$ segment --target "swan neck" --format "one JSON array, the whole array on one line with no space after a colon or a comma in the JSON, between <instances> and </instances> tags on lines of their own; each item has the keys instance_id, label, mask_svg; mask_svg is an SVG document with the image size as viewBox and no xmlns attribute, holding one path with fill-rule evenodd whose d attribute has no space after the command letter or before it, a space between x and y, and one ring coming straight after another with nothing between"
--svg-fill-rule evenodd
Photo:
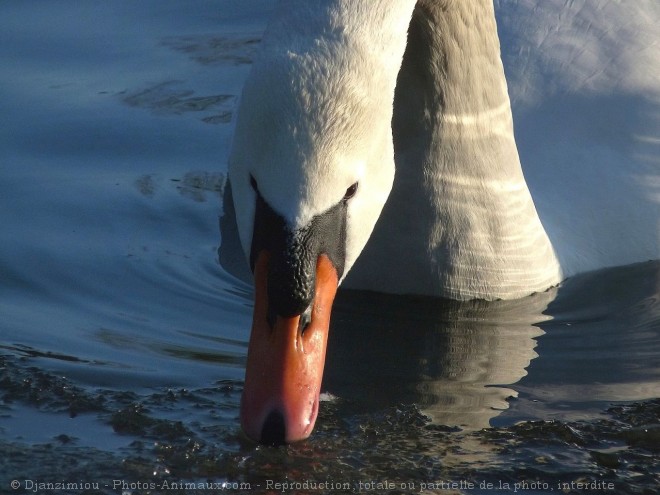
<instances>
[{"instance_id":1,"label":"swan neck","mask_svg":"<svg viewBox=\"0 0 660 495\"><path fill-rule=\"evenodd\" d=\"M421 0L415 7L410 25L407 45L397 83L394 108L393 131L397 172L393 190L367 251L377 252L395 267L385 275L389 278L375 281L369 274L375 269L366 262L355 273L355 287L368 280L376 287L396 287L400 291L444 296L455 299L488 299L521 297L557 284L561 276L554 251L538 216L523 174L514 137L511 109L500 52L493 6L491 0L443 1Z\"/></svg>"},{"instance_id":2,"label":"swan neck","mask_svg":"<svg viewBox=\"0 0 660 495\"><path fill-rule=\"evenodd\" d=\"M428 41L430 68L440 84L443 113L458 117L462 114L482 112L489 109L496 109L509 104L507 88L500 53L500 46L492 0L480 0L460 1L448 0L439 2L426 0L421 0L417 6L412 22L418 24L426 23L428 27L414 26L410 29L425 29L429 31Z\"/></svg>"}]
</instances>

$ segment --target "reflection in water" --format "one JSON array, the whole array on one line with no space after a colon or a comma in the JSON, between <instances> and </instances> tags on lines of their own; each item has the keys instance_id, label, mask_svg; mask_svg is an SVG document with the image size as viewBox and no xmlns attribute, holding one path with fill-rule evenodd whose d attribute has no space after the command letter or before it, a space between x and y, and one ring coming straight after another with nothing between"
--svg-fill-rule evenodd
<instances>
[{"instance_id":1,"label":"reflection in water","mask_svg":"<svg viewBox=\"0 0 660 495\"><path fill-rule=\"evenodd\" d=\"M533 379L525 379L515 388L536 401L534 414L523 414L523 417L577 419L589 417L587 410L608 405L613 401L636 401L660 397L660 370L657 357L660 352L660 261L652 261L621 267L611 268L574 277L564 282L545 312L553 318L539 325L546 333L539 341L539 353L542 358L534 362L530 368Z\"/></svg>"},{"instance_id":2,"label":"reflection in water","mask_svg":"<svg viewBox=\"0 0 660 495\"><path fill-rule=\"evenodd\" d=\"M535 324L549 318L542 313L557 292L553 290L516 301L458 303L433 299L396 296L357 291L345 291L338 296L330 339L324 389L365 408L380 408L399 403L417 403L435 423L472 429L487 427L491 418L508 407L507 398L517 396L517 392L506 386L517 382L524 376L531 360L537 357L535 338L543 333Z\"/></svg>"},{"instance_id":3,"label":"reflection in water","mask_svg":"<svg viewBox=\"0 0 660 495\"><path fill-rule=\"evenodd\" d=\"M462 303L352 291L340 292L336 304L329 345L324 389L353 403L354 407L373 411L400 403L417 403L435 423L471 429L491 426L495 418L509 408L510 399L524 394L525 400L513 402L515 407L503 424L522 419L572 418L588 417L614 401L646 400L660 396L657 361L660 348L660 262L656 261L595 272L568 279L561 287L516 301L474 302Z\"/></svg>"}]
</instances>

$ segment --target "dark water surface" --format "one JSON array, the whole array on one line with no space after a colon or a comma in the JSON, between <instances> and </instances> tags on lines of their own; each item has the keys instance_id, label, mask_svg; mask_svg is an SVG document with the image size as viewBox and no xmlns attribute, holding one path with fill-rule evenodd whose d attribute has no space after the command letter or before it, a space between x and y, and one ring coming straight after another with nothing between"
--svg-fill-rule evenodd
<instances>
[{"instance_id":1,"label":"dark water surface","mask_svg":"<svg viewBox=\"0 0 660 495\"><path fill-rule=\"evenodd\" d=\"M251 288L222 270L216 257L231 115L272 2L198 1L193 8L185 2L5 2L0 5L0 370L0 493L184 493L196 493L184 483L204 483L197 492L348 493L656 493L660 482L660 262L650 262L576 277L554 290L514 302L453 304L424 299L344 292L339 294L333 319L321 411L314 436L303 443L281 448L255 446L240 434L238 419L251 310ZM44 483L78 483L60 491Z\"/></svg>"}]
</instances>

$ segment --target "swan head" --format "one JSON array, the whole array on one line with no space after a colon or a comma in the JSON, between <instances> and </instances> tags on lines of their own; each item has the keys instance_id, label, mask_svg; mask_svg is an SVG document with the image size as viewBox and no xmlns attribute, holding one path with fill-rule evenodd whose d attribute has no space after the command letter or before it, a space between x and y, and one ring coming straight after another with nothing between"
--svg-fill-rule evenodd
<instances>
[{"instance_id":1,"label":"swan head","mask_svg":"<svg viewBox=\"0 0 660 495\"><path fill-rule=\"evenodd\" d=\"M391 127L391 106L383 102L383 87L375 87L379 79L345 67L334 67L337 56L330 60L287 52L268 54L255 64L243 90L229 162L229 176L241 245L254 275L255 285L254 311L241 409L241 425L246 434L254 440L270 443L284 443L303 439L310 435L316 419L332 305L337 288L355 261L367 241L391 189L394 173Z\"/></svg>"}]
</instances>

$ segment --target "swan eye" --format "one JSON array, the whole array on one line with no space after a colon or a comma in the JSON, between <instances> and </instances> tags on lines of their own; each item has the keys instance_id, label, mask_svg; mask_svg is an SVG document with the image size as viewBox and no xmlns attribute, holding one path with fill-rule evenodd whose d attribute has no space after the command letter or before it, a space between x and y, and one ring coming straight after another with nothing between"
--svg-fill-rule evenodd
<instances>
[{"instance_id":1,"label":"swan eye","mask_svg":"<svg viewBox=\"0 0 660 495\"><path fill-rule=\"evenodd\" d=\"M356 193L358 188L358 183L356 182L348 188L347 189L345 194L343 198L343 201L347 201L353 197Z\"/></svg>"}]
</instances>

